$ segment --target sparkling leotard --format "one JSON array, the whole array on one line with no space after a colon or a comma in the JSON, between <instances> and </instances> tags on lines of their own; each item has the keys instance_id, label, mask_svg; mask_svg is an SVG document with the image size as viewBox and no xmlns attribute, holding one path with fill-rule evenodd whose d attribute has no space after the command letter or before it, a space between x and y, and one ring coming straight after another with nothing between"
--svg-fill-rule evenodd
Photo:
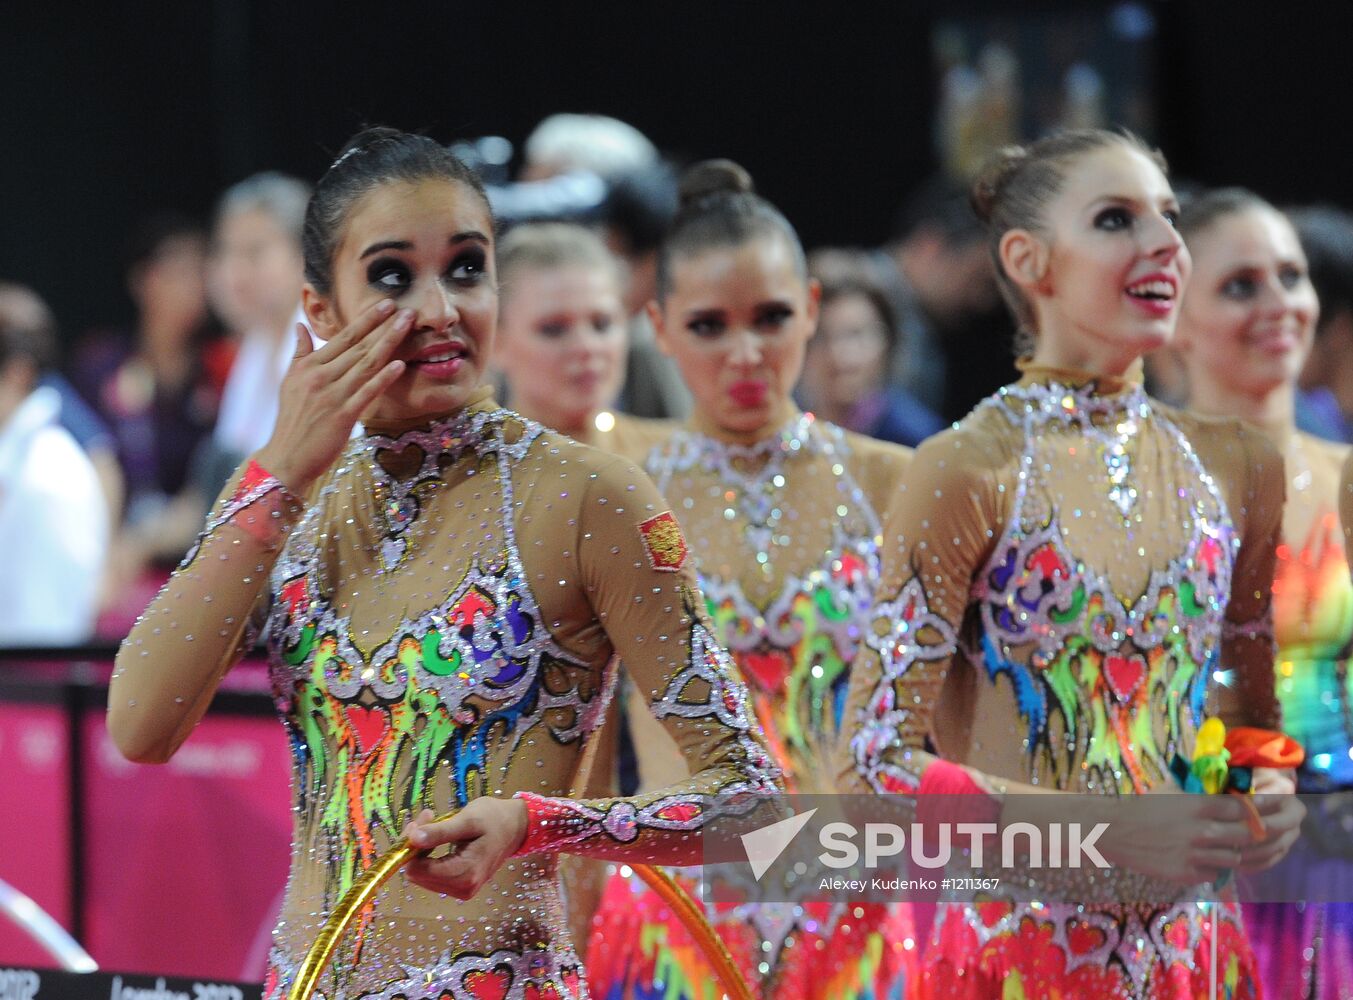
<instances>
[{"instance_id":1,"label":"sparkling leotard","mask_svg":"<svg viewBox=\"0 0 1353 1000\"><path fill-rule=\"evenodd\" d=\"M733 444L693 426L675 430L651 452L645 467L681 520L692 546L709 617L746 678L755 711L790 788L806 792L831 792L830 762L848 686L849 668L871 615L879 567L879 511L902 478L909 454L799 413L776 433L752 444ZM888 995L902 989L917 951L907 907L866 906L854 912L843 903L709 908L707 912L759 997L844 999ZM638 998L701 998L714 988L706 964L677 924L646 890L618 879L611 882L588 952L590 975L599 995ZM654 749L660 734L644 733L635 740L645 778L660 772L673 756Z\"/></svg>"},{"instance_id":2,"label":"sparkling leotard","mask_svg":"<svg viewBox=\"0 0 1353 1000\"><path fill-rule=\"evenodd\" d=\"M856 665L849 712L856 728L844 757L847 775L878 792L916 792L922 778L913 755L933 744L940 755L994 777L1109 796L1138 794L1168 781L1174 756L1188 758L1204 712L1217 710L1229 721L1272 727L1277 721L1267 620L1274 547L1282 503L1281 461L1264 439L1238 425L1177 414L1149 399L1134 381L1110 380L1027 366L1024 378L981 405L959 425L923 445L884 526L884 578L878 620ZM1141 907L1027 903L998 891L984 906L943 905L925 958L924 989L944 997L1193 997L1206 990L1209 970L1203 943L1208 922L1192 903ZM1253 965L1235 907L1221 906L1218 975L1229 996L1252 995Z\"/></svg>"},{"instance_id":3,"label":"sparkling leotard","mask_svg":"<svg viewBox=\"0 0 1353 1000\"><path fill-rule=\"evenodd\" d=\"M1306 748L1302 787L1314 791L1353 787L1353 683L1348 672L1348 658L1353 645L1353 591L1337 511L1325 506L1317 514L1303 539L1286 541L1279 547L1274 589L1274 619L1278 650L1276 691L1282 704L1284 729Z\"/></svg>"},{"instance_id":4,"label":"sparkling leotard","mask_svg":"<svg viewBox=\"0 0 1353 1000\"><path fill-rule=\"evenodd\" d=\"M1310 811L1298 850L1283 865L1292 883L1318 887L1323 898L1339 902L1261 905L1247 908L1246 917L1264 976L1266 996L1342 1000L1353 997L1353 840L1347 824L1353 817L1353 693L1347 664L1353 644L1353 584L1334 498L1333 479L1348 449L1301 435L1294 443L1297 460L1289 469L1295 485L1288 501L1273 590L1275 633L1277 640L1276 689L1283 708L1283 729L1303 746L1307 754L1297 776L1299 792L1338 794L1307 800Z\"/></svg>"},{"instance_id":5,"label":"sparkling leotard","mask_svg":"<svg viewBox=\"0 0 1353 1000\"><path fill-rule=\"evenodd\" d=\"M440 814L482 795L527 795L532 819L523 847L470 902L458 902L395 879L380 892L345 940L319 988L325 998L576 997L586 995L582 973L567 933L555 873L557 851L621 860L689 863L699 856L697 829L718 810L745 809L774 790L774 773L732 665L707 630L681 532L647 478L631 465L546 431L484 399L448 420L412 428L368 427L316 489L273 567L260 611L267 611L275 697L293 748L296 829L292 865L264 995L284 996L296 966L330 909L356 876L397 839L404 823L425 806ZM685 755L692 776L675 786L630 799L569 800L587 736L601 718L618 654L655 695L651 708ZM277 491L247 480L233 485L201 547L179 571L179 579L242 544L229 526ZM173 579L128 642L153 657L194 633L207 636L206 621L185 620ZM130 676L142 710L151 711L164 684Z\"/></svg>"}]
</instances>

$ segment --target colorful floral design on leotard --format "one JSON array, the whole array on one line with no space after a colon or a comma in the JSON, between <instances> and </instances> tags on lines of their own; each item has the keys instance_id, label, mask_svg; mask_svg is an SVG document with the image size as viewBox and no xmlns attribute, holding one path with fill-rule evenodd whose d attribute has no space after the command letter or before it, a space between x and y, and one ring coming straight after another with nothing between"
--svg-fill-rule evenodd
<instances>
[{"instance_id":1,"label":"colorful floral design on leotard","mask_svg":"<svg viewBox=\"0 0 1353 1000\"><path fill-rule=\"evenodd\" d=\"M293 748L298 806L324 840L332 876L326 885L327 910L377 858L376 832L395 838L407 817L434 805L433 786L449 783L452 802L461 806L488 791L487 756L491 744L518 742L553 710L564 709L569 724L548 726L552 738L564 744L580 738L598 722L606 700L595 691L590 669L562 652L545 628L511 541L488 565L474 565L440 605L401 626L371 654L363 653L352 638L349 621L323 596L314 553L290 552L275 574L279 598L272 623L276 699ZM368 905L354 935L354 963L359 961L364 932L374 910ZM281 573L292 566L304 571L287 579ZM435 461L426 475L437 475Z\"/></svg>"},{"instance_id":2,"label":"colorful floral design on leotard","mask_svg":"<svg viewBox=\"0 0 1353 1000\"><path fill-rule=\"evenodd\" d=\"M562 743L577 739L596 722L600 701L581 715L589 671L542 638L539 614L519 568L506 558L494 565L473 570L440 607L403 626L371 656L363 656L349 637L347 622L314 596L314 581L302 576L281 585L280 662L291 669L278 677L280 702L297 766L298 805L304 814L318 816L319 829L331 845L333 904L376 859L375 830L396 836L403 818L434 805L432 789L437 782L448 783L459 806L487 792L486 757L491 740L518 740L553 708L573 709L572 725L551 728L551 736ZM408 762L407 780L397 785L396 765ZM546 688L547 673L556 679Z\"/></svg>"},{"instance_id":3,"label":"colorful floral design on leotard","mask_svg":"<svg viewBox=\"0 0 1353 1000\"><path fill-rule=\"evenodd\" d=\"M701 576L701 583L710 619L747 680L759 720L790 786L803 761L824 753L829 739L838 729L848 684L848 670L861 635L860 623L871 609L872 585L877 576L877 556L873 538L845 542L827 558L825 566L804 578L788 577L779 596L765 609L754 608L737 581Z\"/></svg>"},{"instance_id":4,"label":"colorful floral design on leotard","mask_svg":"<svg viewBox=\"0 0 1353 1000\"><path fill-rule=\"evenodd\" d=\"M1275 634L1278 643L1276 690L1283 707L1283 728L1308 751L1302 772L1312 791L1353 785L1353 680L1347 664L1353 649L1353 590L1338 515L1334 510L1319 512L1301 545L1280 544L1273 591Z\"/></svg>"},{"instance_id":5,"label":"colorful floral design on leotard","mask_svg":"<svg viewBox=\"0 0 1353 1000\"><path fill-rule=\"evenodd\" d=\"M1233 559L1240 546L1224 502L1183 434L1161 415L1144 416L1140 402L1113 401L1107 405L1135 415L1130 422L1118 417L1126 441L1146 418L1158 421L1195 472L1209 502L1194 514L1192 534L1185 550L1164 567L1151 570L1144 591L1124 601L1106 575L1067 551L1060 511L1055 504L1042 520L1029 523L1029 478L1020 480L1004 534L973 586L972 599L980 609L980 658L991 680L1007 679L1027 729L1025 744L1032 775L1044 768L1060 788L1081 767L1091 782L1141 792L1167 778L1174 754L1185 751L1201 721L1207 691L1218 666L1225 610L1230 595ZM1086 431L1106 402L1055 387L1032 386L1004 392L999 411L1026 425L1023 468L1032 468L1041 436L1034 429L1048 421ZM1125 442L1108 445L1109 464L1115 469L1130 468ZM1163 719L1164 744L1156 735Z\"/></svg>"},{"instance_id":6,"label":"colorful floral design on leotard","mask_svg":"<svg viewBox=\"0 0 1353 1000\"><path fill-rule=\"evenodd\" d=\"M811 485L814 490L833 490L848 502L849 520L839 515L827 534L831 541L808 571L786 572L769 602L754 602L739 578L711 572L709 557L699 569L700 585L716 635L733 656L751 693L756 714L790 788L807 762L826 760L839 727L847 691L849 668L871 612L879 565L880 519L851 472L852 451L841 429L803 413L776 435L752 445L734 445L691 431L679 431L651 454L647 466L660 490L671 499L674 479L694 469L714 471L716 481L726 484L724 517L739 528L746 559L762 573L775 572L778 557L795 532L809 529L791 522L801 516L790 483L806 489L803 468L818 460L832 478Z\"/></svg>"},{"instance_id":7,"label":"colorful floral design on leotard","mask_svg":"<svg viewBox=\"0 0 1353 1000\"><path fill-rule=\"evenodd\" d=\"M1318 508L1303 539L1278 545L1274 587L1274 633L1278 642L1275 688L1283 707L1283 730L1304 746L1307 756L1297 774L1298 790L1312 795L1353 789L1353 684L1348 663L1353 647L1353 590L1337 510ZM1246 907L1246 922L1264 974L1265 997L1299 996L1320 1000L1345 1000L1353 995L1353 903L1308 903L1305 907L1274 903ZM1330 899L1353 899L1353 849L1344 820L1349 810L1333 808L1308 817L1301 847L1300 872L1307 885L1321 885ZM1332 795L1323 801L1338 802L1340 796Z\"/></svg>"},{"instance_id":8,"label":"colorful floral design on leotard","mask_svg":"<svg viewBox=\"0 0 1353 1000\"><path fill-rule=\"evenodd\" d=\"M1078 762L1067 746L1085 745L1083 764L1097 781L1113 783L1115 775L1126 774L1131 788L1139 793L1164 778L1185 733L1201 723L1207 685L1218 663L1223 612L1230 591L1233 532L1228 523L1199 520L1188 550L1163 571L1153 570L1146 591L1130 606L1120 600L1107 580L1074 560L1064 547L1056 515L1048 523L1030 530L1012 526L974 589L982 620L981 658L992 681L1004 676L1012 686L1021 716L1027 724L1026 746L1062 784ZM1005 650L1034 643L1038 646L1027 661L1010 657ZM1167 744L1159 747L1153 721L1164 714ZM1055 713L1066 740L1052 739Z\"/></svg>"},{"instance_id":9,"label":"colorful floral design on leotard","mask_svg":"<svg viewBox=\"0 0 1353 1000\"><path fill-rule=\"evenodd\" d=\"M541 575L531 578L518 541L516 467L545 431L505 410L487 410L392 439L375 435L351 445L333 476L373 476L375 489L336 494L332 481L319 491L273 570L270 633L275 699L292 744L299 855L320 920L422 808L440 812L504 790L504 773L516 768L515 791L564 792L567 776L537 782L529 763L582 757L581 741L601 722L616 674L604 657L618 644L596 619L593 591L580 589L589 568L580 557L550 579L577 572L570 622L552 621L539 600ZM698 612L692 577L663 577L666 587L653 589L654 571L643 564L634 485L587 492L597 477L574 474L580 494L571 502L626 519L609 531L647 593L666 595L645 614L667 691L654 712L675 717L695 740L718 739L718 774L707 772L658 795L575 801L536 793L528 798L549 808L528 810L527 848L502 869L519 877L499 937L522 945L484 958L466 945L474 926L456 927L455 906L427 940L394 952L387 926L404 920L399 900L424 889L387 885L359 916L324 979L337 996L479 996L576 998L579 994L576 957L567 944L552 862L540 856L577 847L597 831L611 835L600 853L647 860L654 838L666 838L665 861L699 856L698 830L718 808L745 811L776 790L774 766L758 741L744 688ZM353 594L412 576L432 592L416 589L380 627L360 630L348 613ZM552 632L567 623L598 649L589 660L569 653ZM539 457L556 476L568 444L546 441ZM331 525L361 520L358 536L335 551ZM581 832L554 821L562 810L600 822ZM629 591L608 598L612 623L635 597ZM467 529L465 549L438 548L456 527ZM484 504L475 519L450 520L466 504L461 496ZM299 957L290 953L277 960L278 975ZM463 943L433 962L448 940ZM280 924L276 941L297 945ZM648 487L645 512L659 499ZM578 527L579 547L594 536ZM488 963L462 975L471 959ZM459 578L437 575L458 564ZM397 481L382 459L403 471ZM551 482L554 498L569 497Z\"/></svg>"},{"instance_id":10,"label":"colorful floral design on leotard","mask_svg":"<svg viewBox=\"0 0 1353 1000\"><path fill-rule=\"evenodd\" d=\"M1171 1000L1210 996L1213 918L1217 928L1217 1000L1256 1000L1258 994L1252 968L1242 959L1248 952L1237 906L1224 903L1203 911L1194 903L1156 908L1118 908L1108 911L1086 907L1022 905L994 902L971 907L965 920L963 906L941 905L925 979L925 996L939 1000L1039 1000L1050 997L1131 998L1135 1000ZM962 956L957 962L944 956Z\"/></svg>"},{"instance_id":11,"label":"colorful floral design on leotard","mask_svg":"<svg viewBox=\"0 0 1353 1000\"><path fill-rule=\"evenodd\" d=\"M789 789L813 790L825 774L844 709L850 667L871 618L879 569L880 518L856 477L864 461L840 429L802 413L774 435L750 445L731 444L690 430L679 431L651 453L646 467L690 533L705 605L716 636L730 650L748 687L755 713ZM756 996L848 1000L895 995L905 988L916 950L909 906L863 906L806 900L753 906L706 906L706 912ZM632 1000L700 1000L719 995L708 962L665 905L643 885L613 877L606 889L588 956L589 982L599 996ZM699 889L693 879L674 873L691 892Z\"/></svg>"},{"instance_id":12,"label":"colorful floral design on leotard","mask_svg":"<svg viewBox=\"0 0 1353 1000\"><path fill-rule=\"evenodd\" d=\"M922 448L918 473L885 531L900 547L884 564L887 590L861 659L878 672L851 696L858 713L851 744L855 772L877 791L916 793L927 754L938 751L1001 780L1006 776L1057 790L1131 796L1169 782L1174 756L1190 757L1196 731L1222 682L1248 685L1256 725L1272 709L1255 680L1266 636L1262 544L1278 526L1281 480L1261 463L1274 455L1263 440L1242 428L1197 424L1205 454L1229 473L1223 491L1178 419L1124 379L1106 393L1089 377L1076 383L1030 376L984 403L954 429ZM1182 1000L1207 994L1214 916L1219 997L1255 997L1255 967L1235 903L1200 910L1195 890L1152 889L1157 906L1041 901L1040 885L1015 877L990 893L989 902L941 904L922 964L919 995L957 1000L1019 1000L1055 996ZM1244 501L1242 527L1231 517L1235 500Z\"/></svg>"}]
</instances>

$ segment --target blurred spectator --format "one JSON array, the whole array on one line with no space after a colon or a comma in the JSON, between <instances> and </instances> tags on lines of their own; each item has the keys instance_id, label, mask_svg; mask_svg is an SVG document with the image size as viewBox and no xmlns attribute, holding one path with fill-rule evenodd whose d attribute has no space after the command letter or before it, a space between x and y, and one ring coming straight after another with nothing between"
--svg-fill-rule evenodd
<instances>
[{"instance_id":1,"label":"blurred spectator","mask_svg":"<svg viewBox=\"0 0 1353 1000\"><path fill-rule=\"evenodd\" d=\"M126 484L127 499L122 519L127 540L146 557L175 558L192 538L166 528L188 484L192 454L214 425L226 364L220 351L203 351L208 322L204 277L206 242L201 229L189 219L164 214L147 220L133 232L125 259L127 286L137 313L132 331L105 331L89 336L77 351L71 378L111 431ZM121 552L118 563L133 554Z\"/></svg>"},{"instance_id":2,"label":"blurred spectator","mask_svg":"<svg viewBox=\"0 0 1353 1000\"><path fill-rule=\"evenodd\" d=\"M52 367L56 338L49 310L32 292L18 286L0 286L0 549L6 561L6 572L0 576L0 646L75 645L92 638L110 528L109 513L95 468L70 433L60 425L61 397L57 389L39 384L41 376Z\"/></svg>"},{"instance_id":3,"label":"blurred spectator","mask_svg":"<svg viewBox=\"0 0 1353 1000\"><path fill-rule=\"evenodd\" d=\"M212 443L199 465L202 493L214 498L237 464L268 441L277 417L279 388L295 349L294 329L304 318L299 305L304 281L301 241L310 189L304 182L274 171L251 176L228 189L218 203L209 273L212 304L227 326L240 336L239 349L229 375Z\"/></svg>"},{"instance_id":4,"label":"blurred spectator","mask_svg":"<svg viewBox=\"0 0 1353 1000\"><path fill-rule=\"evenodd\" d=\"M897 318L899 341L890 363L890 383L905 389L948 422L963 417L980 400L1017 377L1012 360L1010 323L1002 309L984 233L962 193L940 179L923 184L907 201L893 242L876 251L823 248L812 254L811 267L824 280L855 273L863 265L887 295Z\"/></svg>"},{"instance_id":5,"label":"blurred spectator","mask_svg":"<svg viewBox=\"0 0 1353 1000\"><path fill-rule=\"evenodd\" d=\"M509 406L525 416L584 443L600 446L597 439L614 428L616 417L607 410L614 405L623 374L627 346L621 266L594 232L575 224L538 223L515 227L499 243L497 253L500 305L495 364L506 376Z\"/></svg>"},{"instance_id":6,"label":"blurred spectator","mask_svg":"<svg viewBox=\"0 0 1353 1000\"><path fill-rule=\"evenodd\" d=\"M654 144L635 128L616 119L598 115L555 114L541 122L526 141L522 180L542 180L571 172L595 175L604 181L608 190L598 213L604 238L613 253L625 261L629 272L626 305L629 317L630 350L626 364L625 384L617 407L629 414L652 418L682 418L690 412L691 398L674 364L659 351L644 306L654 295L658 244L677 210L676 173L662 161Z\"/></svg>"},{"instance_id":7,"label":"blurred spectator","mask_svg":"<svg viewBox=\"0 0 1353 1000\"><path fill-rule=\"evenodd\" d=\"M1188 372L1183 359L1176 347L1166 346L1144 355L1144 382L1147 392L1153 397L1172 406L1186 407L1189 399L1189 383Z\"/></svg>"},{"instance_id":8,"label":"blurred spectator","mask_svg":"<svg viewBox=\"0 0 1353 1000\"><path fill-rule=\"evenodd\" d=\"M1353 215L1327 205L1289 211L1287 215L1295 227L1307 257L1310 278L1320 304L1314 346L1301 374L1297 407L1297 426L1302 430L1332 440L1353 443Z\"/></svg>"},{"instance_id":9,"label":"blurred spectator","mask_svg":"<svg viewBox=\"0 0 1353 1000\"><path fill-rule=\"evenodd\" d=\"M968 204L967 194L940 180L931 180L910 196L900 217L897 236L885 250L892 265L893 297L906 345L914 345L912 357L894 356L893 378L951 421L965 416L977 402L1017 377L1012 360L1010 322L1002 307L984 231ZM942 397L937 401L928 386L941 375Z\"/></svg>"},{"instance_id":10,"label":"blurred spectator","mask_svg":"<svg viewBox=\"0 0 1353 1000\"><path fill-rule=\"evenodd\" d=\"M124 485L114 439L108 428L64 375L51 367L40 376L39 384L54 389L60 397L59 423L71 435L93 463L99 479L110 518L110 527L115 527L123 505ZM0 282L0 314L11 327L42 331L41 337L57 342L55 319L45 302L32 290L22 285Z\"/></svg>"},{"instance_id":11,"label":"blurred spectator","mask_svg":"<svg viewBox=\"0 0 1353 1000\"><path fill-rule=\"evenodd\" d=\"M630 349L619 408L632 415L651 418L680 418L689 414L693 401L674 363L659 351L645 306L655 296L658 247L676 212L678 202L676 173L665 162L614 177L602 213L603 234L610 251L625 262L628 274L625 303L630 319Z\"/></svg>"},{"instance_id":12,"label":"blurred spectator","mask_svg":"<svg viewBox=\"0 0 1353 1000\"><path fill-rule=\"evenodd\" d=\"M801 386L805 406L835 424L876 438L913 447L944 426L939 416L901 387L887 384L888 359L896 353L898 331L889 298L862 268L854 274L838 273L823 281L818 328L809 345Z\"/></svg>"},{"instance_id":13,"label":"blurred spectator","mask_svg":"<svg viewBox=\"0 0 1353 1000\"><path fill-rule=\"evenodd\" d=\"M525 142L525 161L519 178L525 181L542 180L559 174L585 170L607 180L613 175L654 166L658 161L658 152L652 142L634 127L604 115L559 113L548 117L538 124Z\"/></svg>"}]
</instances>

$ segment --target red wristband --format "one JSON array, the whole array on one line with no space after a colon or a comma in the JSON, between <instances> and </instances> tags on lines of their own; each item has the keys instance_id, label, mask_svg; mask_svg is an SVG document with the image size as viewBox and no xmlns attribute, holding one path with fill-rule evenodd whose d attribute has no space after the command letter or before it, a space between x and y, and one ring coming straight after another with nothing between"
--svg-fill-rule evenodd
<instances>
[{"instance_id":1,"label":"red wristband","mask_svg":"<svg viewBox=\"0 0 1353 1000\"><path fill-rule=\"evenodd\" d=\"M524 802L527 810L527 830L523 841L516 851L515 856L548 852L557 850L561 844L569 843L584 838L594 831L597 824L580 812L574 804L565 799L553 799L522 791L515 793L514 797Z\"/></svg>"},{"instance_id":2,"label":"red wristband","mask_svg":"<svg viewBox=\"0 0 1353 1000\"><path fill-rule=\"evenodd\" d=\"M918 790L917 818L923 827L928 848L934 850L939 824L997 824L1001 813L1001 802L980 787L964 767L951 762L937 759L927 765Z\"/></svg>"},{"instance_id":3,"label":"red wristband","mask_svg":"<svg viewBox=\"0 0 1353 1000\"><path fill-rule=\"evenodd\" d=\"M235 491L209 529L228 523L238 528L268 549L279 547L303 508L301 502L282 485L280 481L251 458L246 466Z\"/></svg>"}]
</instances>

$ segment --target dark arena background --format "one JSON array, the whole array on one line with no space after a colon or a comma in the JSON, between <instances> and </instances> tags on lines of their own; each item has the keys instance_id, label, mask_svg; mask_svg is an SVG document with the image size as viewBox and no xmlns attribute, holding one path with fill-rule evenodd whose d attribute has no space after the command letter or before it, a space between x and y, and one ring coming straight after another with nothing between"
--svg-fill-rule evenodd
<instances>
[{"instance_id":1,"label":"dark arena background","mask_svg":"<svg viewBox=\"0 0 1353 1000\"><path fill-rule=\"evenodd\" d=\"M4 87L0 196L6 237L0 244L0 274L24 277L52 302L65 331L126 319L130 310L115 263L127 228L144 213L167 208L205 215L223 187L259 169L277 169L314 179L360 124L389 124L446 140L498 134L518 144L545 115L560 110L606 113L636 125L662 150L687 159L724 155L743 164L800 230L805 244L875 244L890 236L905 195L939 166L934 139L938 82L934 36L938 25L997 21L1010 28L1071 22L1093 27L1099 39L1117 8L1137 9L1149 22L1150 45L1102 38L1099 49L1140 47L1146 60L1132 69L1150 89L1154 133L1178 177L1254 186L1276 202L1350 201L1342 103L1353 88L1353 62L1347 56L1353 12L1338 2L1212 4L1202 0L1120 5L1103 3L687 4L394 4L377 6L219 0L184 4L153 0L133 6L5 3L0 9L0 81Z\"/></svg>"},{"instance_id":2,"label":"dark arena background","mask_svg":"<svg viewBox=\"0 0 1353 1000\"><path fill-rule=\"evenodd\" d=\"M56 366L74 381L81 350L109 331L131 331L137 316L125 269L129 235L146 219L172 212L210 229L221 193L259 171L282 171L313 184L363 125L386 125L463 145L490 139L512 154L490 167L490 180L505 187L518 180L526 138L546 116L566 111L611 116L638 128L675 169L713 156L738 161L797 230L805 248L889 248L905 238L928 191L963 192L983 159L1001 144L1027 141L1058 126L1128 126L1166 154L1176 190L1235 185L1256 189L1275 205L1353 207L1353 5L1341 0L1065 0L833 2L540 2L157 0L118 3L0 0L0 282L30 286L55 313ZM107 735L108 683L118 645L188 546L146 557L143 572L101 595L99 625L80 642L0 641L0 1000L111 996L116 1000L255 1000L291 857L290 750L270 696L268 668L258 649L228 679L201 726L170 764L155 768L127 763ZM1010 324L988 273L989 295L948 345L946 399L927 398L938 429L1013 377ZM57 973L54 955L18 927L35 913L21 890L94 957L106 978ZM199 323L203 342L234 342L222 316ZM620 780L632 782L633 745L621 745ZM18 573L6 548L0 547L0 573Z\"/></svg>"}]
</instances>

